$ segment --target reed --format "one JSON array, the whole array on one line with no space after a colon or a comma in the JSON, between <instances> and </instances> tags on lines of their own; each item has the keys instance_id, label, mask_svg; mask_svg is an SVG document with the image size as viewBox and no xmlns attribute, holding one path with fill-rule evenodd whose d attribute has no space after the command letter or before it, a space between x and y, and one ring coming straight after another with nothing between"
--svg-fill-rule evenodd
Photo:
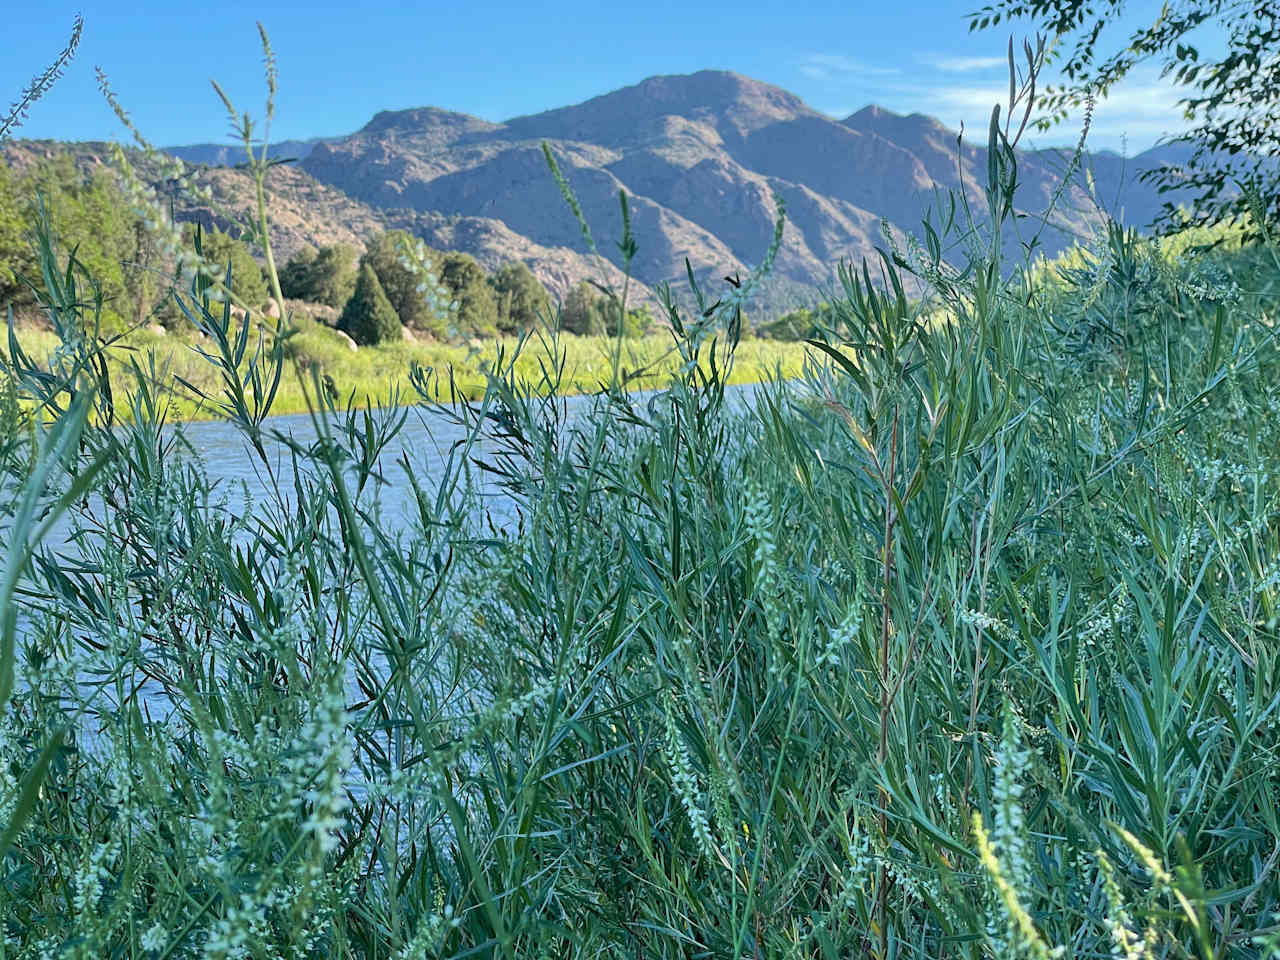
<instances>
[{"instance_id":1,"label":"reed","mask_svg":"<svg viewBox=\"0 0 1280 960\"><path fill-rule=\"evenodd\" d=\"M566 382L565 344L554 322L493 356L482 397L448 401L448 370L411 369L412 396L466 429L436 474L376 462L405 420L343 408L289 352L289 321L252 337L209 292L235 279L194 270L183 304L202 331L212 381L192 388L242 433L273 485L247 514L226 503L165 424L173 407L150 360L116 368L93 324L92 282L37 221L55 350L38 363L10 336L0 459L6 559L0 677L0 955L21 957L684 958L1274 957L1280 954L1280 723L1280 416L1274 310L1280 259L1273 244L1155 267L1150 243L1114 228L1050 278L1001 281L999 231L1013 229L1014 146L995 109L989 131L988 222L929 221L930 244L858 269L841 264L835 324L812 343L799 380L769 380L742 413L725 404L750 277L715 305L690 280L699 313L682 318L663 289L675 362L664 391L642 402L630 395L617 352L583 416L570 421L556 395ZM301 468L287 485L272 474L270 413L287 379L308 397L319 441L280 439ZM400 471L418 509L408 527L380 523L377 486ZM477 472L496 478L519 508L517 525L485 524ZM41 518L69 509L77 535L71 547L40 543ZM907 304L904 272L931 283L931 304ZM950 270L941 253L957 234L971 269ZM143 709L147 691L174 704L163 719ZM545 354L532 378L519 364L535 348Z\"/></svg>"}]
</instances>

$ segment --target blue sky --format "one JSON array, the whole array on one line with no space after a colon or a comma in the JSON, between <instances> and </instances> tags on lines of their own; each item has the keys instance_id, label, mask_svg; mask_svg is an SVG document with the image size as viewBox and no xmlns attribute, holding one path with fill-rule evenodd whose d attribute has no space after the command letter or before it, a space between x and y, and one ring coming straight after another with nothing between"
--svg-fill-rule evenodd
<instances>
[{"instance_id":1,"label":"blue sky","mask_svg":"<svg viewBox=\"0 0 1280 960\"><path fill-rule=\"evenodd\" d=\"M94 66L102 66L120 100L144 134L157 145L228 141L226 113L208 82L216 78L239 108L261 118L266 97L256 19L264 22L277 55L280 78L272 140L351 133L379 110L435 105L497 122L579 102L658 74L683 74L706 68L732 70L792 91L812 107L838 119L872 102L898 113L925 112L976 142L994 104L1007 98L1006 44L1012 31L1018 48L1031 29L1027 22L969 33L967 16L985 0L924 0L881 4L820 0L778 4L741 0L723 4L646 0L628 5L577 0L553 3L483 2L397 6L366 3L224 2L217 5L89 0L78 5L53 2L14 5L5 15L10 35L24 40L0 59L0 108L11 102L64 45L76 11L86 18L80 53L48 96L35 105L16 137L80 140L129 139L97 89ZM1161 137L1188 129L1178 105L1179 92L1153 62L1116 89L1096 108L1089 145L1138 153ZM1123 18L1105 29L1099 46L1110 55L1135 28L1152 22L1161 4L1130 2ZM1047 134L1025 134L1023 146L1074 144L1080 126L1070 121ZM1204 33L1203 55L1223 48Z\"/></svg>"}]
</instances>

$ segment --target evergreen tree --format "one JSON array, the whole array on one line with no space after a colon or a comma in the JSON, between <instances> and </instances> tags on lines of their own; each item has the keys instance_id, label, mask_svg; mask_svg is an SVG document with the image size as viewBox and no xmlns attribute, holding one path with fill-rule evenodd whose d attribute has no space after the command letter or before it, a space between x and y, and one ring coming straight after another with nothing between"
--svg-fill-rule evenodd
<instances>
[{"instance_id":1,"label":"evergreen tree","mask_svg":"<svg viewBox=\"0 0 1280 960\"><path fill-rule=\"evenodd\" d=\"M605 306L609 299L598 294L588 281L584 280L570 290L561 307L561 326L565 331L583 336L596 336L606 334L609 324L608 311Z\"/></svg>"},{"instance_id":2,"label":"evergreen tree","mask_svg":"<svg viewBox=\"0 0 1280 960\"><path fill-rule=\"evenodd\" d=\"M322 247L319 251L309 246L302 249L287 263L280 275L281 288L285 296L322 304L341 309L354 292L357 272L357 252L350 246L342 244Z\"/></svg>"},{"instance_id":3,"label":"evergreen tree","mask_svg":"<svg viewBox=\"0 0 1280 960\"><path fill-rule=\"evenodd\" d=\"M498 302L486 271L470 254L452 251L444 254L441 260L440 280L458 302L457 325L466 336L492 336L498 334Z\"/></svg>"},{"instance_id":4,"label":"evergreen tree","mask_svg":"<svg viewBox=\"0 0 1280 960\"><path fill-rule=\"evenodd\" d=\"M433 310L428 288L429 284L406 261L406 247L417 244L417 239L405 230L390 230L381 234L370 243L362 261L373 269L388 299L403 325L437 336L444 336L447 321Z\"/></svg>"},{"instance_id":5,"label":"evergreen tree","mask_svg":"<svg viewBox=\"0 0 1280 960\"><path fill-rule=\"evenodd\" d=\"M515 333L532 327L538 323L540 318L551 314L551 297L526 264L519 261L505 263L490 279L490 283L498 297L497 326L501 333Z\"/></svg>"},{"instance_id":6,"label":"evergreen tree","mask_svg":"<svg viewBox=\"0 0 1280 960\"><path fill-rule=\"evenodd\" d=\"M314 275L313 294L316 301L340 310L355 291L358 267L358 252L346 243L321 247L314 263Z\"/></svg>"},{"instance_id":7,"label":"evergreen tree","mask_svg":"<svg viewBox=\"0 0 1280 960\"><path fill-rule=\"evenodd\" d=\"M403 335L402 324L370 264L366 263L361 265L354 292L347 302L338 321L338 328L348 334L359 345L371 345L400 339Z\"/></svg>"},{"instance_id":8,"label":"evergreen tree","mask_svg":"<svg viewBox=\"0 0 1280 960\"><path fill-rule=\"evenodd\" d=\"M284 266L279 272L279 278L281 289L286 298L311 301L315 286L314 279L317 250L308 244L297 252Z\"/></svg>"}]
</instances>

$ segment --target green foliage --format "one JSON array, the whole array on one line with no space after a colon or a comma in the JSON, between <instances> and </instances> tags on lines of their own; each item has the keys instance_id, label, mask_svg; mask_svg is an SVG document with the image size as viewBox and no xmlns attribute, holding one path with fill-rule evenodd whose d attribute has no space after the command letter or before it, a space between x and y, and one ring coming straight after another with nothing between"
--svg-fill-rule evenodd
<instances>
[{"instance_id":1,"label":"green foliage","mask_svg":"<svg viewBox=\"0 0 1280 960\"><path fill-rule=\"evenodd\" d=\"M608 299L596 293L588 281L583 280L573 287L566 296L560 308L560 323L565 331L582 336L604 335L609 328Z\"/></svg>"},{"instance_id":2,"label":"green foliage","mask_svg":"<svg viewBox=\"0 0 1280 960\"><path fill-rule=\"evenodd\" d=\"M520 261L505 263L489 280L496 295L497 305L497 328L502 333L516 333L534 328L552 313L552 307L550 295L526 264Z\"/></svg>"},{"instance_id":3,"label":"green foliage","mask_svg":"<svg viewBox=\"0 0 1280 960\"><path fill-rule=\"evenodd\" d=\"M1274 54L1280 36L1276 9L1271 0L1251 0L1242 4L1225 0L1195 0L1161 12L1151 25L1135 31L1114 54L1102 54L1097 41L1104 26L1122 15L1125 0L1107 0L1101 12L1085 0L998 0L969 15L971 31L1000 25L1001 19L1030 18L1060 43L1075 34L1076 44L1061 66L1071 85L1045 87L1037 102L1044 114L1035 124L1042 132L1068 117L1068 108L1087 104L1086 119L1097 94L1118 86L1135 66L1156 56L1163 61L1161 77L1172 76L1172 83L1188 86L1188 95L1180 98L1188 119L1201 123L1178 140L1196 145L1188 166L1166 165L1143 172L1138 179L1159 186L1200 190L1189 215L1173 202L1166 202L1154 226L1165 236L1192 226L1208 226L1231 219L1244 224L1250 240L1261 240L1265 224L1280 219L1280 168L1272 162L1280 153L1280 128L1273 122L1280 103L1280 60ZM1189 35L1212 24L1215 34L1230 38L1222 59L1202 58L1203 44ZM1008 54L1012 68L1012 38Z\"/></svg>"},{"instance_id":4,"label":"green foliage","mask_svg":"<svg viewBox=\"0 0 1280 960\"><path fill-rule=\"evenodd\" d=\"M78 163L71 150L62 150L20 175L7 168L0 169L0 309L9 304L22 313L35 306L35 295L24 279L38 281L39 267L31 242L31 230L36 218L34 198L43 195L53 220L53 233L68 254L73 247L104 296L103 329L112 332L157 321L169 327L185 327L185 321L169 295L174 287L176 264L167 239L167 213L140 210L110 168ZM207 240L217 257L233 257L240 282L238 292L256 307L266 301L266 281L245 245L215 231ZM177 238L190 243L194 225L174 228Z\"/></svg>"},{"instance_id":5,"label":"green foliage","mask_svg":"<svg viewBox=\"0 0 1280 960\"><path fill-rule=\"evenodd\" d=\"M326 246L320 249L314 265L315 275L315 283L313 291L317 296L317 301L340 309L354 292L358 262L357 251L347 244Z\"/></svg>"},{"instance_id":6,"label":"green foliage","mask_svg":"<svg viewBox=\"0 0 1280 960\"><path fill-rule=\"evenodd\" d=\"M468 337L492 336L498 332L498 302L486 271L470 254L454 251L444 253L440 260L440 280L458 304L457 326L462 336Z\"/></svg>"},{"instance_id":7,"label":"green foliage","mask_svg":"<svg viewBox=\"0 0 1280 960\"><path fill-rule=\"evenodd\" d=\"M6 300L18 309L34 304L34 293L17 276L35 280L36 262L30 250L29 229L35 218L33 199L37 193L44 197L51 215L55 236L67 251L74 249L102 290L106 305L105 324L108 330L118 330L128 323L144 319L155 305L161 284L154 269L157 250L152 236L124 199L110 170L100 167L90 173L81 172L70 153L62 152L18 177L8 177L0 186L0 303ZM21 210L15 218L15 205Z\"/></svg>"},{"instance_id":8,"label":"green foliage","mask_svg":"<svg viewBox=\"0 0 1280 960\"><path fill-rule=\"evenodd\" d=\"M232 293L252 310L262 309L270 298L268 283L262 268L255 259L246 243L215 228L210 230L204 230L202 236L203 256L223 269L230 262L233 276ZM195 236L195 224L183 224L182 235L189 244Z\"/></svg>"},{"instance_id":9,"label":"green foliage","mask_svg":"<svg viewBox=\"0 0 1280 960\"><path fill-rule=\"evenodd\" d=\"M315 267L318 251L312 245L305 245L281 269L279 277L283 293L286 297L317 302L312 295L318 291L315 281Z\"/></svg>"},{"instance_id":10,"label":"green foliage","mask_svg":"<svg viewBox=\"0 0 1280 960\"><path fill-rule=\"evenodd\" d=\"M335 326L294 312L291 319L295 328L285 344L286 355L304 371L303 381L287 374L280 383L271 410L280 415L307 413L311 369L329 377L341 396L380 402L389 388L405 396L414 390L411 372L416 367L450 372L452 379L446 386L460 397L479 402L485 396L488 375L500 358L508 357L520 345L519 337L494 338L480 343L395 339L353 351ZM124 336L105 358L113 380L131 376L130 357L155 355L157 367L168 374L160 379L169 395L171 420L207 420L221 417L215 404L201 402L184 383L216 397L221 389L219 378L199 352L210 345L193 332L179 330L162 336L145 329ZM667 331L662 330L624 342L621 360L626 384L637 391L664 387L682 363ZM808 347L801 343L762 340L744 341L737 350L729 382L736 385L756 383L774 376L793 378L802 372ZM570 395L592 393L611 378L612 337L565 337L558 342L564 369L560 389ZM533 343L521 349L513 374L525 389L540 389L543 367L551 361L550 344L539 341L535 332ZM23 349L33 356L43 356L57 348L57 335L36 325L18 325L15 336ZM249 337L270 333L269 321L250 323ZM0 378L0 416L4 408L3 382Z\"/></svg>"},{"instance_id":11,"label":"green foliage","mask_svg":"<svg viewBox=\"0 0 1280 960\"><path fill-rule=\"evenodd\" d=\"M10 339L5 361L19 434L72 411L80 442L59 427L52 456L0 456L0 517L21 516L2 595L20 659L0 746L0 822L22 823L0 835L0 950L18 955L393 958L993 958L1124 957L1128 960L1273 960L1280 903L1280 794L1275 775L1280 728L1280 345L1274 320L1280 252L1271 241L1223 262L1242 281L1270 272L1258 289L1215 290L1194 255L1147 274L1144 247L1112 226L1080 268L1049 264L1045 286L1002 282L1000 234L1017 184L1012 146L992 117L986 200L997 216L962 274L917 262L939 312L908 301L899 264L884 254L885 288L872 286L870 264L842 264L803 378L736 397L725 390L737 364L742 305L781 247L784 206L761 269L715 307L691 281L697 312L684 317L661 291L675 362L665 388L643 399L629 395L620 339L601 390L570 407L559 332L543 329L536 385L516 377L529 336L487 363L484 396L476 403L438 403L452 384L424 367L411 371L419 411L392 394L382 415L316 392L311 434L267 421L284 362L284 338L257 341L212 306L200 279L185 303L205 336L222 414L246 438L265 490L257 502L227 502L180 430L170 433L154 360L114 384L94 318L84 318L83 267L39 246L58 345L41 363ZM73 547L25 561L29 517L70 504ZM1081 363L1078 338L1059 312L1127 334ZM377 274L364 263L353 299L377 300ZM152 722L143 697L165 705L165 720Z\"/></svg>"},{"instance_id":12,"label":"green foliage","mask_svg":"<svg viewBox=\"0 0 1280 960\"><path fill-rule=\"evenodd\" d=\"M605 294L600 294L589 282L584 280L570 290L563 303L560 312L562 328L566 331L581 336L616 336L618 332L619 305L617 300ZM643 337L654 328L654 319L648 307L631 307L627 310L622 332L623 338Z\"/></svg>"},{"instance_id":13,"label":"green foliage","mask_svg":"<svg viewBox=\"0 0 1280 960\"><path fill-rule=\"evenodd\" d=\"M27 236L28 226L27 212L29 204L20 188L18 177L7 165L0 165L0 308L15 302L20 303L31 300L31 295L19 278L24 275L31 276L34 262Z\"/></svg>"},{"instance_id":14,"label":"green foliage","mask_svg":"<svg viewBox=\"0 0 1280 960\"><path fill-rule=\"evenodd\" d=\"M355 291L358 261L357 251L347 244L324 246L319 251L311 247L305 247L288 262L280 273L281 288L286 297L324 304L341 309Z\"/></svg>"},{"instance_id":15,"label":"green foliage","mask_svg":"<svg viewBox=\"0 0 1280 960\"><path fill-rule=\"evenodd\" d=\"M436 306L435 276L426 276L407 259L405 251L419 242L405 230L389 230L379 235L370 243L362 260L373 269L387 297L403 324L413 330L428 333L436 337L444 337L447 332L447 317Z\"/></svg>"},{"instance_id":16,"label":"green foliage","mask_svg":"<svg viewBox=\"0 0 1280 960\"><path fill-rule=\"evenodd\" d=\"M369 345L392 341L402 337L402 324L370 264L364 263L360 268L354 292L347 302L338 321L338 328L349 335L358 345Z\"/></svg>"},{"instance_id":17,"label":"green foliage","mask_svg":"<svg viewBox=\"0 0 1280 960\"><path fill-rule=\"evenodd\" d=\"M800 308L786 312L774 320L766 324L761 324L756 330L757 335L769 339L792 341L809 339L820 336L822 330L832 328L836 322L836 313L830 304L824 301L811 308Z\"/></svg>"},{"instance_id":18,"label":"green foliage","mask_svg":"<svg viewBox=\"0 0 1280 960\"><path fill-rule=\"evenodd\" d=\"M653 329L654 319L648 307L627 308L623 325L622 334L624 338L636 338L645 336ZM606 311L605 333L611 336L618 335L618 312L617 305L606 297L604 307Z\"/></svg>"}]
</instances>

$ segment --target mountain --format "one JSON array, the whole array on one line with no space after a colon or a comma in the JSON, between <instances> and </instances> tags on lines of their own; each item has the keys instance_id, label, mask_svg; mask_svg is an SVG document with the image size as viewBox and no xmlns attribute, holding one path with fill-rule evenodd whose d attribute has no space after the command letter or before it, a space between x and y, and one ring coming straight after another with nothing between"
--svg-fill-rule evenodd
<instances>
[{"instance_id":1,"label":"mountain","mask_svg":"<svg viewBox=\"0 0 1280 960\"><path fill-rule=\"evenodd\" d=\"M234 166L247 161L244 148L241 144L227 145L204 143L191 145L161 148L166 152L190 164L214 166ZM342 139L338 137L325 138L319 137L301 140L287 140L268 145L267 155L269 159L291 158L297 160L305 158L317 144Z\"/></svg>"},{"instance_id":2,"label":"mountain","mask_svg":"<svg viewBox=\"0 0 1280 960\"><path fill-rule=\"evenodd\" d=\"M618 268L623 262L614 242L621 234L618 192L627 192L638 250L633 273L650 288L665 280L684 290L685 257L714 293L725 289L719 278L759 263L773 234L774 190L787 202L787 222L772 287L802 290L832 281L840 259L875 258L874 246L884 245L880 218L887 220L900 244L906 231L921 236L919 221L935 189L962 191L974 211L985 211L986 146L964 143L957 157L956 134L923 115L900 116L873 105L836 121L780 88L732 72L702 71L690 75L658 76L579 104L496 123L434 107L384 112L351 136L317 143L299 166L308 174L377 209L403 208L501 220L512 232L549 248L585 249L579 230L546 166L540 144L546 140L576 195L605 257ZM1123 206L1125 223L1145 227L1166 198L1135 177L1153 163L1104 154L1090 158L1100 202ZM1090 201L1078 170L1039 240L1050 257L1100 226L1105 217ZM1070 151L1019 152L1020 183L1014 205L1020 213L1041 214L1058 191ZM1018 238L1006 226L1005 258L1021 260ZM1035 232L1036 220L1019 223L1024 238ZM962 259L953 237L953 259Z\"/></svg>"},{"instance_id":3,"label":"mountain","mask_svg":"<svg viewBox=\"0 0 1280 960\"><path fill-rule=\"evenodd\" d=\"M871 105L839 121L820 113L786 90L735 73L707 70L687 75L657 76L581 103L496 123L434 106L379 113L352 135L279 143L271 155L300 157L297 165L275 167L267 180L276 217L279 262L307 243L350 242L360 247L380 229L407 228L437 249L462 249L491 271L507 260L522 259L557 298L583 278L605 278L620 289L622 277L620 191L626 192L637 251L629 302L655 302L654 289L665 281L686 310L692 301L685 274L686 257L709 299L728 292L725 276L745 276L763 257L773 234L775 192L785 200L787 214L782 249L754 304L765 315L818 298L821 288L834 284L840 260L879 262L874 248L885 245L882 220L902 248L909 233L922 238L921 218L949 189L964 197L980 229L986 209L987 150L984 130L962 140L935 119L918 114L905 116ZM1003 235L1005 264L1022 262L1021 242L1039 231L1040 248L1048 257L1093 234L1105 220L1100 204L1128 226L1148 226L1166 199L1191 199L1136 180L1142 171L1191 153L1187 144L1169 144L1127 160L1108 150L1085 156L1083 166L1092 170L1098 204L1089 197L1082 168L1062 187L1070 150L1018 151L1017 232L1007 223ZM240 170L213 167L200 173L234 209L249 210L248 177ZM543 157L544 140L576 195L602 257L592 254ZM169 149L192 162L240 162L237 149L206 144ZM944 239L944 257L963 267L965 246L957 231ZM224 224L210 209L179 209L180 216ZM1053 202L1053 214L1042 231L1040 218Z\"/></svg>"}]
</instances>

